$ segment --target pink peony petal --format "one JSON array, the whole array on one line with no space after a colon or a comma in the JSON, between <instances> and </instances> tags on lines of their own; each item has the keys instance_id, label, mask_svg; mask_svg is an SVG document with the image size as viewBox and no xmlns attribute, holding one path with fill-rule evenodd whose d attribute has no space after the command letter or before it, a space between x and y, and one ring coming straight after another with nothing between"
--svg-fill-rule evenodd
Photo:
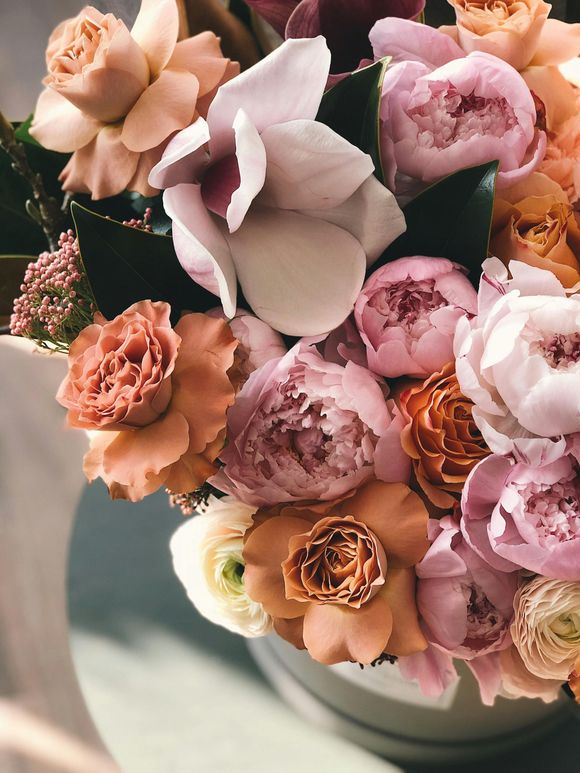
<instances>
[{"instance_id":1,"label":"pink peony petal","mask_svg":"<svg viewBox=\"0 0 580 773\"><path fill-rule=\"evenodd\" d=\"M392 62L417 61L433 68L438 67L454 59L463 58L465 54L461 47L447 35L427 25L418 23L405 19L390 17L376 22L369 35L376 60L385 56L392 56Z\"/></svg>"},{"instance_id":2,"label":"pink peony petal","mask_svg":"<svg viewBox=\"0 0 580 773\"><path fill-rule=\"evenodd\" d=\"M221 298L225 314L229 317L235 316L237 289L235 270L230 251L227 243L202 201L200 185L181 184L166 190L163 197L164 208L173 222L174 229L173 238L177 255L183 268L196 282Z\"/></svg>"},{"instance_id":3,"label":"pink peony petal","mask_svg":"<svg viewBox=\"0 0 580 773\"><path fill-rule=\"evenodd\" d=\"M83 147L92 141L104 124L84 114L63 96L48 87L40 95L37 102L30 134L45 148L59 152L71 152Z\"/></svg>"},{"instance_id":4,"label":"pink peony petal","mask_svg":"<svg viewBox=\"0 0 580 773\"><path fill-rule=\"evenodd\" d=\"M346 231L329 223L294 212L264 208L254 210L246 216L243 226L236 232L226 236L244 294L253 311L276 330L289 335L303 336L320 334L332 330L344 321L351 311L363 281L366 262L360 243Z\"/></svg>"},{"instance_id":5,"label":"pink peony petal","mask_svg":"<svg viewBox=\"0 0 580 773\"><path fill-rule=\"evenodd\" d=\"M239 108L243 109L260 134L268 126L300 118L315 119L327 80L330 63L330 53L323 37L313 39L289 40L264 59L220 88L210 107L207 118L211 133L210 151L216 160L233 150L234 138L232 126Z\"/></svg>"},{"instance_id":6,"label":"pink peony petal","mask_svg":"<svg viewBox=\"0 0 580 773\"><path fill-rule=\"evenodd\" d=\"M175 0L141 0L141 7L131 31L132 36L142 48L148 60L152 76L157 76L163 69L171 58L177 42L179 22L178 10Z\"/></svg>"},{"instance_id":7,"label":"pink peony petal","mask_svg":"<svg viewBox=\"0 0 580 773\"><path fill-rule=\"evenodd\" d=\"M196 77L185 70L165 70L142 94L125 118L121 137L124 143L130 150L142 152L157 146L171 134L189 125L193 119L199 85Z\"/></svg>"}]
</instances>

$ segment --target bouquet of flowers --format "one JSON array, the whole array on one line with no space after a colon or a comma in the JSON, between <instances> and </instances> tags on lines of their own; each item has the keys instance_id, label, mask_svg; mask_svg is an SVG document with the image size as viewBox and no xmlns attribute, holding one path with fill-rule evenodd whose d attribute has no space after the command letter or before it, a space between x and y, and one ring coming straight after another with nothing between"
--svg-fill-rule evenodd
<instances>
[{"instance_id":1,"label":"bouquet of flowers","mask_svg":"<svg viewBox=\"0 0 580 773\"><path fill-rule=\"evenodd\" d=\"M556 698L563 684L580 697L580 94L575 58L580 54L580 26L548 18L551 6L541 0L472 3L451 0L457 23L437 29L426 24L422 0L247 0L278 45L245 70L225 55L213 30L185 37L176 0L144 0L133 26L89 6L53 30L46 52L47 73L34 115L20 125L1 121L2 286L16 289L9 331L68 356L68 373L56 395L70 424L91 437L83 468L89 481L103 479L112 497L136 502L163 487L187 518L170 541L176 573L201 615L247 637L275 632L322 663L393 661L429 695L438 695L457 678L453 660L464 660L477 679L485 704L498 696Z\"/></svg>"}]
</instances>

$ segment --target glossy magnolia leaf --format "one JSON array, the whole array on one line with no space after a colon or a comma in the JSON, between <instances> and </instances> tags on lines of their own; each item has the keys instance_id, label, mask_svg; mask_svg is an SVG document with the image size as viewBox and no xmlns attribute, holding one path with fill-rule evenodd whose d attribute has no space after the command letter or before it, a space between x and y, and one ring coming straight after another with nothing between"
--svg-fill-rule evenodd
<instances>
[{"instance_id":1,"label":"glossy magnolia leaf","mask_svg":"<svg viewBox=\"0 0 580 773\"><path fill-rule=\"evenodd\" d=\"M183 310L202 312L219 305L219 299L194 282L182 268L176 256L171 238L130 227L97 214L73 202L71 208L82 260L99 309L109 319L121 313L132 304L141 300L156 300L169 302L172 308L172 320L176 321Z\"/></svg>"},{"instance_id":2,"label":"glossy magnolia leaf","mask_svg":"<svg viewBox=\"0 0 580 773\"><path fill-rule=\"evenodd\" d=\"M0 255L0 317L7 317L12 313L13 303L14 299L21 295L20 286L22 283L25 272L29 263L36 261L36 256L20 255Z\"/></svg>"},{"instance_id":3,"label":"glossy magnolia leaf","mask_svg":"<svg viewBox=\"0 0 580 773\"><path fill-rule=\"evenodd\" d=\"M422 255L452 259L469 269L472 281L478 283L482 261L487 257L493 209L496 176L499 162L494 161L482 165L465 169L443 179L425 190L403 209L408 230L389 246L383 256L373 265L372 271L389 261L405 256Z\"/></svg>"},{"instance_id":4,"label":"glossy magnolia leaf","mask_svg":"<svg viewBox=\"0 0 580 773\"><path fill-rule=\"evenodd\" d=\"M380 181L384 182L380 151L380 106L383 81L390 57L386 57L371 65L355 72L341 81L324 95L317 116L317 120L327 125L352 144L371 156L375 166L375 174Z\"/></svg>"}]
</instances>

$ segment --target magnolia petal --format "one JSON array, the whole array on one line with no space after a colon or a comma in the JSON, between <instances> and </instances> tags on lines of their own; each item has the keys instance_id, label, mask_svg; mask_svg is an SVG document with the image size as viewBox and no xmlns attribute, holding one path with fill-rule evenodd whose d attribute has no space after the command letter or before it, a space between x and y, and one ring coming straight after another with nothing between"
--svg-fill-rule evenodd
<instances>
[{"instance_id":1,"label":"magnolia petal","mask_svg":"<svg viewBox=\"0 0 580 773\"><path fill-rule=\"evenodd\" d=\"M297 336L316 335L330 331L342 323L350 313L363 283L366 261L360 243L346 231L324 221L289 211L254 208L247 216L242 227L233 234L225 235L230 247L238 278L246 299L256 315L280 332Z\"/></svg>"},{"instance_id":2,"label":"magnolia petal","mask_svg":"<svg viewBox=\"0 0 580 773\"><path fill-rule=\"evenodd\" d=\"M266 152L262 140L244 110L240 109L237 114L233 125L235 136L236 156L240 179L240 186L233 192L226 214L226 218L230 232L236 231L241 225L254 199L263 187L266 174Z\"/></svg>"},{"instance_id":3,"label":"magnolia petal","mask_svg":"<svg viewBox=\"0 0 580 773\"><path fill-rule=\"evenodd\" d=\"M201 186L189 184L180 184L166 190L163 197L164 209L173 222L173 237L175 249L179 260L184 269L194 281L221 298L225 313L230 319L235 315L237 292L237 287L234 263L227 243L202 201L201 194Z\"/></svg>"},{"instance_id":4,"label":"magnolia petal","mask_svg":"<svg viewBox=\"0 0 580 773\"><path fill-rule=\"evenodd\" d=\"M211 135L210 150L215 159L232 150L234 138L232 126L238 111L241 107L260 134L268 126L300 118L315 119L326 84L330 65L330 53L323 37L312 39L289 40L264 59L220 88L209 109L208 120Z\"/></svg>"},{"instance_id":5,"label":"magnolia petal","mask_svg":"<svg viewBox=\"0 0 580 773\"><path fill-rule=\"evenodd\" d=\"M142 94L125 118L122 133L122 140L130 150L142 152L157 146L171 134L189 125L194 116L199 84L196 77L185 70L164 70L157 79Z\"/></svg>"},{"instance_id":6,"label":"magnolia petal","mask_svg":"<svg viewBox=\"0 0 580 773\"><path fill-rule=\"evenodd\" d=\"M380 183L372 174L345 202L331 209L308 209L304 214L323 219L340 227L352 234L361 244L366 256L369 268L393 241L407 230L404 215L393 193Z\"/></svg>"},{"instance_id":7,"label":"magnolia petal","mask_svg":"<svg viewBox=\"0 0 580 773\"><path fill-rule=\"evenodd\" d=\"M310 604L304 618L304 626L303 635L304 643L311 657L320 662L328 665L344 661L354 661L367 665L380 656L387 646L392 629L392 615L388 602L379 594L356 610L346 605L332 604Z\"/></svg>"},{"instance_id":8,"label":"magnolia petal","mask_svg":"<svg viewBox=\"0 0 580 773\"><path fill-rule=\"evenodd\" d=\"M141 7L131 31L131 35L142 48L147 58L152 76L157 76L163 69L171 58L176 45L178 34L179 18L176 0L141 0Z\"/></svg>"},{"instance_id":9,"label":"magnolia petal","mask_svg":"<svg viewBox=\"0 0 580 773\"><path fill-rule=\"evenodd\" d=\"M194 123L181 131L170 140L161 159L152 169L149 178L149 184L158 189L165 189L183 183L189 183L198 182L202 171L207 166L209 159L208 153L202 148L209 140L209 128L204 118L198 118Z\"/></svg>"},{"instance_id":10,"label":"magnolia petal","mask_svg":"<svg viewBox=\"0 0 580 773\"><path fill-rule=\"evenodd\" d=\"M372 175L374 168L371 158L325 125L311 120L299 119L267 127L261 135L268 161L268 166L264 191L264 199L268 204L287 209L305 210L310 209L331 209L343 203Z\"/></svg>"},{"instance_id":11,"label":"magnolia petal","mask_svg":"<svg viewBox=\"0 0 580 773\"><path fill-rule=\"evenodd\" d=\"M72 152L90 143L97 134L104 124L84 114L63 96L52 89L47 88L40 95L37 102L30 134L42 145L47 149L59 152Z\"/></svg>"}]
</instances>

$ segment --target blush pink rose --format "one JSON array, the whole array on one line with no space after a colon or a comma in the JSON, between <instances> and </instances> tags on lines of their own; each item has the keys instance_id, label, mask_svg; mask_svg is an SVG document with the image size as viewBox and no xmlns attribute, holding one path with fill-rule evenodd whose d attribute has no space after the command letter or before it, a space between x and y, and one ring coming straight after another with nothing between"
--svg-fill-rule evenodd
<instances>
[{"instance_id":1,"label":"blush pink rose","mask_svg":"<svg viewBox=\"0 0 580 773\"><path fill-rule=\"evenodd\" d=\"M287 352L287 348L281 335L260 319L243 309L236 309L235 315L229 322L230 329L238 342L238 347L236 351L236 366L242 381L246 380L252 372L272 359L282 356ZM227 320L222 308L216 308L207 312L208 316Z\"/></svg>"},{"instance_id":2,"label":"blush pink rose","mask_svg":"<svg viewBox=\"0 0 580 773\"><path fill-rule=\"evenodd\" d=\"M399 61L387 71L384 81L381 109L381 140L386 176L392 190L395 185L395 174L425 183L430 183L468 166L499 160L498 187L506 187L524 179L538 167L544 155L547 135L536 127L536 111L532 95L521 74L496 56L475 51L467 56L449 37L434 30L423 30L424 25L402 19L386 19L377 23L370 34L376 58L387 55L394 49Z\"/></svg>"},{"instance_id":3,"label":"blush pink rose","mask_svg":"<svg viewBox=\"0 0 580 773\"><path fill-rule=\"evenodd\" d=\"M270 361L253 373L238 394L234 405L228 412L227 445L220 457L224 465L212 479L213 486L250 504L265 505L304 500L330 500L340 497L373 477L390 482L407 482L411 465L400 444L400 432L404 422L393 401L386 401L383 392L374 375L351 361L344 366L325 361L313 346L298 344L283 357Z\"/></svg>"},{"instance_id":4,"label":"blush pink rose","mask_svg":"<svg viewBox=\"0 0 580 773\"><path fill-rule=\"evenodd\" d=\"M170 323L170 306L163 302L140 301L109 322L99 315L94 323L83 330L71 345L68 356L69 372L59 388L57 399L68 411L68 424L91 431L91 447L84 459L84 468L89 481L101 477L108 486L112 497L138 501L163 485L175 493L187 493L201 485L214 470L214 462L224 443L227 407L234 401L234 389L228 374L233 364L237 344L226 322L201 314L185 314L173 330Z\"/></svg>"},{"instance_id":5,"label":"blush pink rose","mask_svg":"<svg viewBox=\"0 0 580 773\"><path fill-rule=\"evenodd\" d=\"M453 341L457 320L465 314L475 315L477 308L477 296L462 267L444 258L417 256L396 260L381 267L367 280L355 304L354 319L366 348L369 369L388 378L407 376L423 378L439 370L453 358Z\"/></svg>"},{"instance_id":6,"label":"blush pink rose","mask_svg":"<svg viewBox=\"0 0 580 773\"><path fill-rule=\"evenodd\" d=\"M427 639L435 647L450 656L465 660L478 680L484 703L491 703L498 691L501 679L498 653L511 645L510 627L513 616L513 601L518 585L517 573L508 573L497 571L478 556L463 539L456 518L447 516L438 521L430 520L429 537L432 543L424 558L417 566L417 603Z\"/></svg>"},{"instance_id":7,"label":"blush pink rose","mask_svg":"<svg viewBox=\"0 0 580 773\"><path fill-rule=\"evenodd\" d=\"M94 200L114 195L128 189L149 196L156 192L147 179L151 168L158 162L169 139L175 132L187 126L200 114L205 114L217 87L238 73L239 67L223 57L218 39L211 31L177 42L179 20L176 0L142 0L140 11L131 30L111 13L104 14L88 5L75 17L62 22L51 34L46 53L48 74L44 80L46 88L37 101L31 133L40 143L51 150L74 153L60 176L64 190L91 193Z\"/></svg>"},{"instance_id":8,"label":"blush pink rose","mask_svg":"<svg viewBox=\"0 0 580 773\"><path fill-rule=\"evenodd\" d=\"M503 457L491 456L483 460L471 473L464 488L462 499L463 517L461 527L466 538L475 551L495 569L510 572L522 568L552 579L580 581L580 489L579 466L576 451L542 467L530 467Z\"/></svg>"}]
</instances>

